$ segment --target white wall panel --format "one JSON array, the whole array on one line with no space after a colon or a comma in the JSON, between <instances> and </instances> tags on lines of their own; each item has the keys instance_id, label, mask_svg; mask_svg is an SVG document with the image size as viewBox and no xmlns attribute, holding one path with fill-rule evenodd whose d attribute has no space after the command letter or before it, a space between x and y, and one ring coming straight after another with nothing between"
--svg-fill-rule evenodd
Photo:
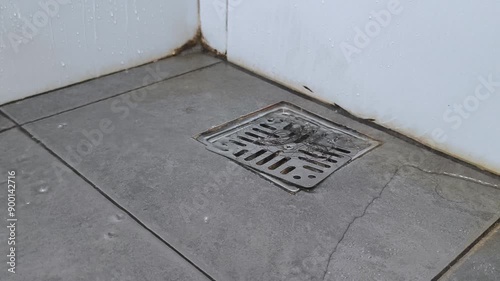
<instances>
[{"instance_id":1,"label":"white wall panel","mask_svg":"<svg viewBox=\"0 0 500 281\"><path fill-rule=\"evenodd\" d=\"M228 26L228 60L324 101L337 104L359 117L375 119L378 123L402 133L445 152L500 174L500 150L498 144L500 137L500 52L500 16L500 2L495 0L475 1L470 0L458 1L447 0L439 1L350 1L340 0L322 1L277 0L273 1L254 0L242 2L229 11ZM304 85L310 88L314 93L304 90Z\"/></svg>"},{"instance_id":2,"label":"white wall panel","mask_svg":"<svg viewBox=\"0 0 500 281\"><path fill-rule=\"evenodd\" d=\"M218 52L222 54L226 53L227 36L226 27L227 10L228 4L228 0L200 0L200 14L201 28L204 40L210 47L214 49Z\"/></svg>"},{"instance_id":3,"label":"white wall panel","mask_svg":"<svg viewBox=\"0 0 500 281\"><path fill-rule=\"evenodd\" d=\"M60 0L20 1L0 0L0 104L57 88L148 62L168 55L195 35L198 27L198 0L169 1L155 0L151 1L129 0L120 1L76 0Z\"/></svg>"}]
</instances>

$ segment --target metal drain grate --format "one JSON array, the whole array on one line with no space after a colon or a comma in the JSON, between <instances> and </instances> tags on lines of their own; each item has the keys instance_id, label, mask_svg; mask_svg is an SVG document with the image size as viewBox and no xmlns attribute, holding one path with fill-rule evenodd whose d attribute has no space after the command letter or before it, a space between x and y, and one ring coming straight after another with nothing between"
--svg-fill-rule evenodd
<instances>
[{"instance_id":1,"label":"metal drain grate","mask_svg":"<svg viewBox=\"0 0 500 281\"><path fill-rule=\"evenodd\" d=\"M291 191L296 191L296 187L308 189L313 188L339 168L379 145L379 142L348 129L342 127L291 104L285 102L281 102L223 125L214 128L198 136L197 140L207 145L209 150L222 155L261 173L271 180Z\"/></svg>"}]
</instances>

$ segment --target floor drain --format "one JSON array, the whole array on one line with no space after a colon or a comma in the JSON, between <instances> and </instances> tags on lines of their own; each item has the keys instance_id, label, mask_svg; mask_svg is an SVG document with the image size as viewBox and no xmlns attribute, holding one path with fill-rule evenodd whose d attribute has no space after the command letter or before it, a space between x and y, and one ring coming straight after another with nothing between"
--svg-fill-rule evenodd
<instances>
[{"instance_id":1,"label":"floor drain","mask_svg":"<svg viewBox=\"0 0 500 281\"><path fill-rule=\"evenodd\" d=\"M340 126L289 103L281 102L212 129L199 135L196 139L206 145L209 150L222 155L256 171L287 189L291 191L297 191L297 188L309 189L314 187L338 169L379 145L379 142L345 127Z\"/></svg>"}]
</instances>

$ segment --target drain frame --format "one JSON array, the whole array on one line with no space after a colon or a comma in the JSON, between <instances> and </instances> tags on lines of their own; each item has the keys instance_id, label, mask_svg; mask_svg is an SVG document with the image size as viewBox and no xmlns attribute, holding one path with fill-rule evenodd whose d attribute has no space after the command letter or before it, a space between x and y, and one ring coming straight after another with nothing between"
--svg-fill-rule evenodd
<instances>
[{"instance_id":1,"label":"drain frame","mask_svg":"<svg viewBox=\"0 0 500 281\"><path fill-rule=\"evenodd\" d=\"M290 192L295 193L302 189L309 190L317 186L336 171L382 144L381 142L345 126L331 121L327 119L288 102L282 101L223 124L214 127L194 137L198 141L204 144L208 150L228 158L245 167L255 172ZM280 165L279 162L289 157L289 159ZM284 174L285 169L295 168ZM273 165L279 165L273 169Z\"/></svg>"}]
</instances>

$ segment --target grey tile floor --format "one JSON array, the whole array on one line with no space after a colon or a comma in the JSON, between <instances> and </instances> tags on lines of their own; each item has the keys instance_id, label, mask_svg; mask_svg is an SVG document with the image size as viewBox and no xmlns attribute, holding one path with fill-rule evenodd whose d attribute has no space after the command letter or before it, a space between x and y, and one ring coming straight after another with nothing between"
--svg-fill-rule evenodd
<instances>
[{"instance_id":1,"label":"grey tile floor","mask_svg":"<svg viewBox=\"0 0 500 281\"><path fill-rule=\"evenodd\" d=\"M328 107L287 91L205 54L191 54L164 60L3 106L0 110L18 123L17 127L0 132L1 172L6 181L7 170L17 170L18 235L19 239L18 275L12 276L2 269L1 280L335 280L430 280L441 275L452 280L498 280L498 236L479 237L500 218L500 178L483 173L349 118ZM381 146L333 174L312 191L291 195L258 175L205 148L192 137L208 129L280 101L289 102L383 142ZM6 228L0 228L0 239L6 241L8 234ZM0 124L8 129L8 120L0 117ZM460 259L472 242L478 244ZM7 243L0 243L0 252L7 252ZM6 255L1 255L0 263L6 265ZM0 200L6 202L6 194L1 193ZM451 271L443 271L452 262ZM488 262L491 266L476 266Z\"/></svg>"}]
</instances>

